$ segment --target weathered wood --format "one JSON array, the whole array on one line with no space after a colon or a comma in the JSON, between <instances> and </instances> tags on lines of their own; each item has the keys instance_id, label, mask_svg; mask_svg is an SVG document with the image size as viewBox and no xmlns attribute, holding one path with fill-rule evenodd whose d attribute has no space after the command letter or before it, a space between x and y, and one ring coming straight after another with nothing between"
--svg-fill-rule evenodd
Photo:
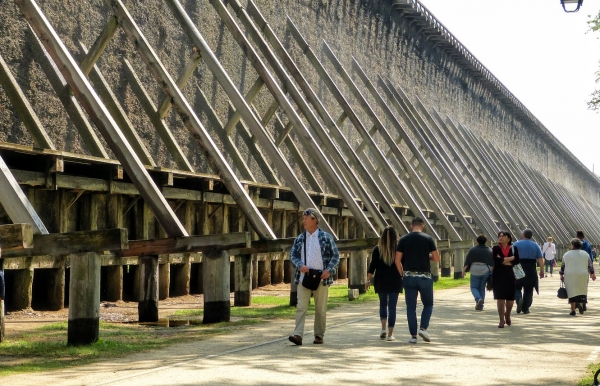
<instances>
[{"instance_id":1,"label":"weathered wood","mask_svg":"<svg viewBox=\"0 0 600 386\"><path fill-rule=\"evenodd\" d=\"M69 296L68 333L68 345L88 345L97 341L99 336L99 326L101 263L100 257L97 253L89 252L90 253L73 254L70 256L71 262Z\"/></svg>"},{"instance_id":2,"label":"weathered wood","mask_svg":"<svg viewBox=\"0 0 600 386\"><path fill-rule=\"evenodd\" d=\"M361 294L366 293L365 287L367 271L367 259L368 251L364 249L360 250L352 251L350 255L351 262L350 267L348 281L348 285L349 289L358 289Z\"/></svg>"},{"instance_id":3,"label":"weathered wood","mask_svg":"<svg viewBox=\"0 0 600 386\"><path fill-rule=\"evenodd\" d=\"M4 299L0 299L0 343L4 342L5 336L5 303Z\"/></svg>"},{"instance_id":4,"label":"weathered wood","mask_svg":"<svg viewBox=\"0 0 600 386\"><path fill-rule=\"evenodd\" d=\"M269 257L265 255L265 259L263 261L262 259L258 261L258 286L261 287L271 284L271 261Z\"/></svg>"},{"instance_id":5,"label":"weathered wood","mask_svg":"<svg viewBox=\"0 0 600 386\"><path fill-rule=\"evenodd\" d=\"M100 34L84 57L80 64L80 68L85 75L89 74L92 68L99 58L110 41L116 31L118 27L117 19L114 17L110 17Z\"/></svg>"},{"instance_id":6,"label":"weathered wood","mask_svg":"<svg viewBox=\"0 0 600 386\"><path fill-rule=\"evenodd\" d=\"M69 85L111 147L114 153L121 163L145 200L151 207L157 219L169 236L174 237L188 236L186 232L144 167L128 143L123 134L98 96L85 77L57 34L48 22L37 5L30 0L16 0L15 2L28 21L30 25L39 37L43 37L42 42L55 63L59 63L59 69Z\"/></svg>"},{"instance_id":7,"label":"weathered wood","mask_svg":"<svg viewBox=\"0 0 600 386\"><path fill-rule=\"evenodd\" d=\"M139 288L140 300L138 303L138 318L139 322L157 322L159 317L158 305L159 299L159 275L158 256L143 256L139 258L139 280L138 284Z\"/></svg>"},{"instance_id":8,"label":"weathered wood","mask_svg":"<svg viewBox=\"0 0 600 386\"><path fill-rule=\"evenodd\" d=\"M208 253L204 255L203 264L204 307L203 323L206 324L230 321L230 299L229 301L230 289L229 254L224 251Z\"/></svg>"},{"instance_id":9,"label":"weathered wood","mask_svg":"<svg viewBox=\"0 0 600 386\"><path fill-rule=\"evenodd\" d=\"M27 224L14 224L0 225L0 245L4 253L12 249L23 249L32 248L33 244L33 228L31 224L25 223Z\"/></svg>"},{"instance_id":10,"label":"weathered wood","mask_svg":"<svg viewBox=\"0 0 600 386\"><path fill-rule=\"evenodd\" d=\"M27 249L3 251L3 257L36 256L69 254L96 251L116 251L128 248L128 233L127 229L116 229L59 233L33 236L33 248Z\"/></svg>"},{"instance_id":11,"label":"weathered wood","mask_svg":"<svg viewBox=\"0 0 600 386\"><path fill-rule=\"evenodd\" d=\"M230 249L248 245L250 235L246 232L240 233L219 234L200 236L190 236L182 238L171 238L152 240L133 240L129 241L129 249L125 249L119 252L120 256L130 256L157 255L178 253L191 252L202 252L217 249Z\"/></svg>"},{"instance_id":12,"label":"weathered wood","mask_svg":"<svg viewBox=\"0 0 600 386\"><path fill-rule=\"evenodd\" d=\"M340 263L338 269L338 278L341 279L347 279L348 275L348 270L347 272L348 264L348 258L344 257L345 258L340 258Z\"/></svg>"},{"instance_id":13,"label":"weathered wood","mask_svg":"<svg viewBox=\"0 0 600 386\"><path fill-rule=\"evenodd\" d=\"M48 231L33 207L21 189L16 180L0 155L0 187L0 203L14 224L15 223L28 223L33 225L33 234L47 234Z\"/></svg>"},{"instance_id":14,"label":"weathered wood","mask_svg":"<svg viewBox=\"0 0 600 386\"><path fill-rule=\"evenodd\" d=\"M183 89L188 80L192 75L194 71L198 66L203 58L194 47L192 54L192 56L185 66L183 70L177 79L176 84L179 89ZM158 115L161 119L164 119L172 107L172 104L169 97L164 97L157 111Z\"/></svg>"},{"instance_id":15,"label":"weathered wood","mask_svg":"<svg viewBox=\"0 0 600 386\"><path fill-rule=\"evenodd\" d=\"M295 238L281 238L283 239L271 240L260 240L252 241L250 248L243 248L229 249L230 253L237 255L238 254L251 254L262 253L285 252L289 252L294 242ZM365 238L363 239L339 240L336 241L336 245L339 251L349 251L373 248L378 243L378 238Z\"/></svg>"},{"instance_id":16,"label":"weathered wood","mask_svg":"<svg viewBox=\"0 0 600 386\"><path fill-rule=\"evenodd\" d=\"M241 255L239 256L235 256L235 281L234 302L234 306L238 307L241 306L251 306L252 274L252 255Z\"/></svg>"},{"instance_id":17,"label":"weathered wood","mask_svg":"<svg viewBox=\"0 0 600 386\"><path fill-rule=\"evenodd\" d=\"M441 276L444 277L450 277L451 275L452 254L452 250L444 250L441 254ZM462 270L462 266L460 269Z\"/></svg>"},{"instance_id":18,"label":"weathered wood","mask_svg":"<svg viewBox=\"0 0 600 386\"><path fill-rule=\"evenodd\" d=\"M105 293L104 294L103 300L114 302L122 300L123 286L123 266L119 265L109 266L104 267L104 271L106 276L106 286L104 289Z\"/></svg>"},{"instance_id":19,"label":"weathered wood","mask_svg":"<svg viewBox=\"0 0 600 386\"><path fill-rule=\"evenodd\" d=\"M454 269L454 279L461 279L462 277L462 268L464 264L466 252L468 252L464 249L457 249L454 254L454 259L453 263Z\"/></svg>"},{"instance_id":20,"label":"weathered wood","mask_svg":"<svg viewBox=\"0 0 600 386\"><path fill-rule=\"evenodd\" d=\"M165 264L159 264L159 300L163 300L170 297L170 270L171 264L167 263ZM200 265L202 264L197 264Z\"/></svg>"}]
</instances>

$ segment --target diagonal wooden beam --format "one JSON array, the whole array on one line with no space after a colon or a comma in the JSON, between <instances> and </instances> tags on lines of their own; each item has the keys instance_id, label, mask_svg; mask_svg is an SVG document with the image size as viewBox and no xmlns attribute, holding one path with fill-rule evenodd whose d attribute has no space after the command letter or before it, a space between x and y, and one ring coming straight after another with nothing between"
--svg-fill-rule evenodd
<instances>
[{"instance_id":1,"label":"diagonal wooden beam","mask_svg":"<svg viewBox=\"0 0 600 386\"><path fill-rule=\"evenodd\" d=\"M176 81L176 85L181 89L182 89L192 75L194 71L198 66L202 60L201 56L195 48L193 51L192 57L187 63ZM171 102L168 98L164 97L157 111L158 115L161 119L164 119L170 110L172 106Z\"/></svg>"},{"instance_id":2,"label":"diagonal wooden beam","mask_svg":"<svg viewBox=\"0 0 600 386\"><path fill-rule=\"evenodd\" d=\"M186 231L138 158L132 150L119 128L82 72L79 67L49 23L34 0L16 0L15 2L33 29L37 34L55 63L60 63L59 69L71 88L109 144L138 190L153 211L155 216L168 235L172 237L188 236Z\"/></svg>"},{"instance_id":3,"label":"diagonal wooden beam","mask_svg":"<svg viewBox=\"0 0 600 386\"><path fill-rule=\"evenodd\" d=\"M271 136L262 125L214 54L180 3L175 0L166 0L175 17L195 46L199 49L206 64L228 96L232 103L239 112L253 135L268 154L271 161L293 191L301 206L306 207L311 207L315 205L305 188L299 180L279 150L275 145ZM320 224L324 230L330 233L336 238L336 234L325 218L321 216Z\"/></svg>"},{"instance_id":4,"label":"diagonal wooden beam","mask_svg":"<svg viewBox=\"0 0 600 386\"><path fill-rule=\"evenodd\" d=\"M5 91L12 105L18 114L32 138L37 147L47 149L56 150L54 145L36 114L11 72L7 64L0 54L0 85Z\"/></svg>"},{"instance_id":5,"label":"diagonal wooden beam","mask_svg":"<svg viewBox=\"0 0 600 386\"><path fill-rule=\"evenodd\" d=\"M88 75L99 58L104 51L116 31L118 27L117 20L115 17L110 17L100 34L84 57L80 64L80 68L85 75Z\"/></svg>"},{"instance_id":6,"label":"diagonal wooden beam","mask_svg":"<svg viewBox=\"0 0 600 386\"><path fill-rule=\"evenodd\" d=\"M47 234L49 233L42 221L29 201L21 189L19 185L0 155L0 202L13 223L28 223L32 225L34 234Z\"/></svg>"},{"instance_id":7,"label":"diagonal wooden beam","mask_svg":"<svg viewBox=\"0 0 600 386\"><path fill-rule=\"evenodd\" d=\"M258 94L264 85L263 79L260 76L251 87L245 97L246 102L248 105L252 104L254 100L258 95ZM228 121L224 127L225 132L229 135L233 132L233 130L242 117L241 113L239 111L235 111Z\"/></svg>"},{"instance_id":8,"label":"diagonal wooden beam","mask_svg":"<svg viewBox=\"0 0 600 386\"><path fill-rule=\"evenodd\" d=\"M274 239L276 236L260 213L258 209L213 141L210 135L198 118L182 93L164 67L162 63L145 38L120 0L106 0L106 4L110 7L118 18L119 23L131 41L135 43L135 47L150 71L166 93L171 99L185 126L202 148L208 161L213 169L218 172L222 181L236 202L244 212L255 230L261 238ZM202 51L202 56L206 60L206 55Z\"/></svg>"}]
</instances>

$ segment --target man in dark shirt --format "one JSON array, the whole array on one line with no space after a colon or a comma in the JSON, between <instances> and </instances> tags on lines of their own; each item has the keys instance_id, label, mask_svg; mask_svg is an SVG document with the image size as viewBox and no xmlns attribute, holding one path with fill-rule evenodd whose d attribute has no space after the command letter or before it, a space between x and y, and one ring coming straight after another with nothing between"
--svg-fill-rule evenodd
<instances>
[{"instance_id":1,"label":"man in dark shirt","mask_svg":"<svg viewBox=\"0 0 600 386\"><path fill-rule=\"evenodd\" d=\"M420 295L423 306L418 334L425 342L431 342L427 330L433 309L433 282L430 267L430 261L439 262L440 258L434 239L430 236L424 233L424 220L416 216L412 222L411 228L412 232L400 238L396 251L395 264L403 278L408 326L411 336L409 343L415 344L417 340L417 318L416 314L417 296Z\"/></svg>"}]
</instances>

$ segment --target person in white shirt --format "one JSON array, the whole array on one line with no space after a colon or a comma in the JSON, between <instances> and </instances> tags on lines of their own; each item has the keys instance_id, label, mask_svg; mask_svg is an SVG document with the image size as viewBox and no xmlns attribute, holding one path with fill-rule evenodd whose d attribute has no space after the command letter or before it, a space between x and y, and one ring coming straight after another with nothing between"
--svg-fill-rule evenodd
<instances>
[{"instance_id":1,"label":"person in white shirt","mask_svg":"<svg viewBox=\"0 0 600 386\"><path fill-rule=\"evenodd\" d=\"M556 250L556 246L553 242L553 238L548 236L547 242L543 244L542 248L542 252L545 260L545 273L550 273L551 277L553 273L553 267L555 263Z\"/></svg>"}]
</instances>

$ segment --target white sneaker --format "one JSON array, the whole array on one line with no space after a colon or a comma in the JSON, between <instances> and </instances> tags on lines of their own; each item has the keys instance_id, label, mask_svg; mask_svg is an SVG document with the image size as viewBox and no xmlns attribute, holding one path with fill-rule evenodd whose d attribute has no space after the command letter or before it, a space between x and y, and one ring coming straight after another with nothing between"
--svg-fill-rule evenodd
<instances>
[{"instance_id":1,"label":"white sneaker","mask_svg":"<svg viewBox=\"0 0 600 386\"><path fill-rule=\"evenodd\" d=\"M393 335L389 335L387 338L387 341L392 341L396 339Z\"/></svg>"},{"instance_id":2,"label":"white sneaker","mask_svg":"<svg viewBox=\"0 0 600 386\"><path fill-rule=\"evenodd\" d=\"M418 335L421 336L422 339L427 342L430 342L430 338L427 332L428 331L423 330L419 330L419 331Z\"/></svg>"},{"instance_id":3,"label":"white sneaker","mask_svg":"<svg viewBox=\"0 0 600 386\"><path fill-rule=\"evenodd\" d=\"M409 339L408 343L415 344L417 343L417 338L415 337L411 337L413 338Z\"/></svg>"},{"instance_id":4,"label":"white sneaker","mask_svg":"<svg viewBox=\"0 0 600 386\"><path fill-rule=\"evenodd\" d=\"M386 331L387 330L381 330L380 337L382 339L386 339L387 334Z\"/></svg>"}]
</instances>

